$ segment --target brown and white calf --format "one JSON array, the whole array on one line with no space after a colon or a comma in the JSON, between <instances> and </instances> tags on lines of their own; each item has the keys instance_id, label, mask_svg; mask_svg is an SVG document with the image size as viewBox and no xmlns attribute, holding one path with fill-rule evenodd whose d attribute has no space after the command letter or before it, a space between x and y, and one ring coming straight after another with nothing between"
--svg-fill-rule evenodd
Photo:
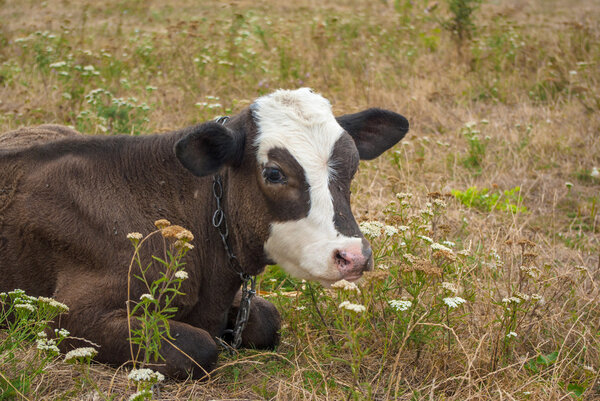
<instances>
[{"instance_id":1,"label":"brown and white calf","mask_svg":"<svg viewBox=\"0 0 600 401\"><path fill-rule=\"evenodd\" d=\"M96 360L119 365L130 359L126 310L128 265L133 251L126 233L154 231L153 221L163 218L192 230L195 248L187 254L186 267L189 277L182 285L183 296L176 298L177 314L170 322L172 344L164 343L160 352L166 360L159 370L173 377L200 376L214 367L218 352L214 338L233 325L241 279L228 265L228 257L218 232L210 222L217 204L212 189L212 175L219 173L224 185L223 206L229 226L229 243L245 274L260 274L266 265L276 263L292 275L329 285L341 279L355 280L373 265L370 246L361 233L350 209L350 184L361 159L373 159L402 139L408 129L408 121L399 114L374 108L335 118L328 100L306 88L290 91L282 89L260 99L224 124L209 122L164 134L137 137L125 136L85 136L60 125L13 131L0 137L0 291L20 288L32 295L53 297L71 307L59 324L77 337L87 338L101 346ZM252 303L250 319L242 335L242 346L271 347L277 344L280 316L272 304L257 297ZM157 236L143 253L161 255L162 241ZM146 291L140 281L132 280L131 299L136 300ZM150 268L150 279L158 277L159 266Z\"/></svg>"}]
</instances>

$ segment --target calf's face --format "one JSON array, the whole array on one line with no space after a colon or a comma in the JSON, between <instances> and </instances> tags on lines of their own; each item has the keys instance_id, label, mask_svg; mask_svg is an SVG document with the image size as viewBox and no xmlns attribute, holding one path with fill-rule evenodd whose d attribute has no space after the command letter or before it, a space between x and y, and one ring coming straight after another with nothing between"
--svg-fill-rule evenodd
<instances>
[{"instance_id":1,"label":"calf's face","mask_svg":"<svg viewBox=\"0 0 600 401\"><path fill-rule=\"evenodd\" d=\"M350 185L360 159L372 159L399 141L408 130L408 121L398 114L386 110L372 109L336 118L332 113L330 103L321 96L304 87L294 91L280 90L255 101L251 107L251 121L245 123L253 127L253 135L247 137L249 132L240 132L212 123L202 125L205 129L193 133L182 139L176 146L175 151L183 165L199 176L213 174L225 165L237 166L242 158L251 158L255 179L245 185L257 185L263 199L257 200L257 207L264 207L269 220L268 236L264 240L264 252L268 258L296 277L318 281L327 286L340 279L353 280L359 278L364 271L372 269L373 263L371 247L361 233L350 209ZM251 141L251 146L246 146L246 141Z\"/></svg>"}]
</instances>

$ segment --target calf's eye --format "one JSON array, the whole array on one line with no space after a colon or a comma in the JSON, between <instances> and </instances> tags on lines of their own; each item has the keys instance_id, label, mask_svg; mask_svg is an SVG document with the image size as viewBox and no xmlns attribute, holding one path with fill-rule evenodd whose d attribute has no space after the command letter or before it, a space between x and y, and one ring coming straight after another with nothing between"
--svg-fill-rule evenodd
<instances>
[{"instance_id":1,"label":"calf's eye","mask_svg":"<svg viewBox=\"0 0 600 401\"><path fill-rule=\"evenodd\" d=\"M275 184L282 184L286 182L286 178L282 171L279 168L275 167L265 167L263 170L262 174L265 180L270 183Z\"/></svg>"}]
</instances>

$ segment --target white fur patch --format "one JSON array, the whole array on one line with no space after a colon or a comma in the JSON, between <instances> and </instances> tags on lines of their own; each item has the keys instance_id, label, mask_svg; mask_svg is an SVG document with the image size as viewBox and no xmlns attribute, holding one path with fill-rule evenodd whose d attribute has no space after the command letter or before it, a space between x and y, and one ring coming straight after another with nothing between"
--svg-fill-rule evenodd
<instances>
[{"instance_id":1,"label":"white fur patch","mask_svg":"<svg viewBox=\"0 0 600 401\"><path fill-rule=\"evenodd\" d=\"M343 277L335 266L333 255L336 251L360 244L362 239L346 237L337 232L334 225L334 208L331 194L329 190L329 181L334 172L329 162L334 146L344 131L334 118L329 101L307 88L302 88L297 90L279 90L270 95L258 98L254 106L254 114L258 128L258 135L256 140L258 164L267 163L269 150L278 147L288 150L303 168L309 187L311 206L307 217L300 220L277 223L272 223L270 235L264 246L267 255L296 277L316 280L328 285Z\"/></svg>"}]
</instances>

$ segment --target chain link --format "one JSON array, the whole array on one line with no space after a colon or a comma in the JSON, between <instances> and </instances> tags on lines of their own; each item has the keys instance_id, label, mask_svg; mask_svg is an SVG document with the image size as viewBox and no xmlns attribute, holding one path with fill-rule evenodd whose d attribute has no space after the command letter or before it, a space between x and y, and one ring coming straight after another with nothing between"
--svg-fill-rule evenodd
<instances>
[{"instance_id":1,"label":"chain link","mask_svg":"<svg viewBox=\"0 0 600 401\"><path fill-rule=\"evenodd\" d=\"M213 194L216 200L216 209L212 218L212 224L218 231L224 248L228 257L228 266L239 276L242 281L242 295L234 327L232 331L233 336L233 340L231 345L233 349L238 349L241 344L243 331L249 318L251 302L256 293L256 277L243 272L241 265L229 245L228 238L229 233L226 216L222 204L224 189L220 174L213 175ZM222 124L228 121L229 117L225 116L217 118L216 122Z\"/></svg>"}]
</instances>

